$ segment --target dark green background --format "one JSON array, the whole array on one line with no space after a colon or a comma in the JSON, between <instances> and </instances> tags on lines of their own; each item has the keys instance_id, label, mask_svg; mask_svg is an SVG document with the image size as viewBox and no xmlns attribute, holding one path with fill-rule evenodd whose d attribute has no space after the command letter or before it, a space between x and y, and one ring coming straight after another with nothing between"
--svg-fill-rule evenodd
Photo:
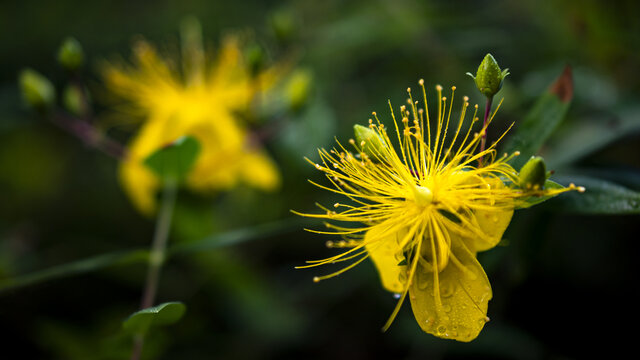
<instances>
[{"instance_id":1,"label":"dark green background","mask_svg":"<svg viewBox=\"0 0 640 360\"><path fill-rule=\"evenodd\" d=\"M495 291L488 308L491 319L477 340L468 345L437 339L420 331L407 303L388 333L380 332L396 301L380 287L374 268L369 262L335 279L315 284L310 279L330 269L294 270L293 266L334 253L323 246L326 238L301 231L303 226L320 227L319 222L301 223L288 210L312 211L315 200L332 205L333 199L304 180L320 178L301 158L316 158L313 148L332 146L333 135L346 139L354 123L365 123L373 109L387 119L387 99L397 106L404 102L406 87L423 77L428 85L456 86L474 102L484 102L465 72L474 72L485 53L490 52L511 72L500 95L506 97L495 124L498 129L522 118L531 105L568 63L574 69L575 95L567 119L544 150L550 165L570 148L580 148L612 133L610 141L551 166L560 173L585 172L604 176L608 174L632 190L640 190L640 103L640 51L640 5L633 1L350 1L261 1L26 1L4 2L0 9L0 278L7 278L105 252L146 247L153 236L153 221L136 213L117 183L117 164L29 112L21 103L16 83L18 71L27 65L47 75L61 90L66 76L54 61L57 48L65 36L74 35L83 45L90 63L85 73L97 99L96 110L100 113L100 80L95 69L100 59L129 58L129 47L136 35L145 37L169 54L177 48L179 23L187 14L200 18L208 45L217 46L222 33L248 29L268 51L271 60L297 53L300 66L314 72L313 96L306 110L294 118L267 146L281 168L285 186L278 193L264 194L245 188L207 198L184 191L180 193L171 243L188 243L210 235L282 219L285 229L236 246L175 257L164 269L158 302L180 300L188 306L182 322L152 334L145 349L145 356L164 359L373 358L449 359L454 358L553 359L578 358L633 349L638 300L637 263L639 228L637 215L584 215L562 212L562 202L554 200L532 210L519 210L505 236L507 244L480 256ZM0 358L126 359L130 350L127 340L119 337L121 321L137 309L145 267L142 263L119 266L0 293ZM284 10L293 15L297 28L285 45L277 42L267 22L271 13ZM124 142L128 128L115 128L110 133ZM601 130L582 134L587 124ZM572 144L561 141L572 134Z\"/></svg>"}]
</instances>

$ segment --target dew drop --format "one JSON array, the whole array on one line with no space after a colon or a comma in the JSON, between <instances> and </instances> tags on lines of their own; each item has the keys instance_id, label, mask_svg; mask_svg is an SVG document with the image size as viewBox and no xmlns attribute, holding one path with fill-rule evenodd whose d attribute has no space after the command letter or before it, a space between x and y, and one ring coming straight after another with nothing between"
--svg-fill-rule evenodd
<instances>
[{"instance_id":1,"label":"dew drop","mask_svg":"<svg viewBox=\"0 0 640 360\"><path fill-rule=\"evenodd\" d=\"M450 305L446 304L444 305L443 306L443 310L446 312L450 312L452 308L451 307Z\"/></svg>"},{"instance_id":2,"label":"dew drop","mask_svg":"<svg viewBox=\"0 0 640 360\"><path fill-rule=\"evenodd\" d=\"M443 335L446 332L447 328L445 326L441 325L442 326L438 326L437 330L436 330L439 335Z\"/></svg>"},{"instance_id":3,"label":"dew drop","mask_svg":"<svg viewBox=\"0 0 640 360\"><path fill-rule=\"evenodd\" d=\"M401 295L400 293L394 293L393 295L394 299L400 299Z\"/></svg>"},{"instance_id":4,"label":"dew drop","mask_svg":"<svg viewBox=\"0 0 640 360\"><path fill-rule=\"evenodd\" d=\"M455 285L451 282L447 282L441 285L440 293L441 297L445 298L453 296L453 295L455 291Z\"/></svg>"}]
</instances>

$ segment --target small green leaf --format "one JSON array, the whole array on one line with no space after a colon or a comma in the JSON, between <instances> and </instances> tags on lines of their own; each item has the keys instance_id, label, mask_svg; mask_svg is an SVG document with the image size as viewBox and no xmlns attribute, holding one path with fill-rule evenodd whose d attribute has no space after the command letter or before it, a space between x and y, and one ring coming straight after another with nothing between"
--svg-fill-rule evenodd
<instances>
[{"instance_id":1,"label":"small green leaf","mask_svg":"<svg viewBox=\"0 0 640 360\"><path fill-rule=\"evenodd\" d=\"M200 152L200 144L194 137L188 136L184 136L159 149L147 157L144 162L162 181L180 181L186 177L193 166Z\"/></svg>"},{"instance_id":2,"label":"small green leaf","mask_svg":"<svg viewBox=\"0 0 640 360\"><path fill-rule=\"evenodd\" d=\"M568 66L563 73L552 85L549 90L542 95L536 102L533 107L518 126L516 130L503 146L503 151L510 154L516 151L520 151L520 156L514 157L510 164L517 169L521 168L531 157L537 153L547 139L561 122L564 119L570 105L573 94L573 90L571 70Z\"/></svg>"},{"instance_id":3,"label":"small green leaf","mask_svg":"<svg viewBox=\"0 0 640 360\"><path fill-rule=\"evenodd\" d=\"M144 309L134 313L123 322L123 328L127 331L134 334L142 335L146 334L151 326L166 325L172 324L178 321L184 314L186 310L186 306L180 302L168 302L156 306Z\"/></svg>"},{"instance_id":4,"label":"small green leaf","mask_svg":"<svg viewBox=\"0 0 640 360\"><path fill-rule=\"evenodd\" d=\"M613 182L592 177L584 176L559 176L555 179L567 183L573 183L586 188L585 193L569 192L557 197L551 204L557 209L568 212L584 214L640 214L640 192L635 191Z\"/></svg>"},{"instance_id":5,"label":"small green leaf","mask_svg":"<svg viewBox=\"0 0 640 360\"><path fill-rule=\"evenodd\" d=\"M521 209L530 207L541 203L554 197L555 196L531 196L526 198L524 203L517 207ZM565 187L551 180L545 180L543 189L551 190L556 189L561 189Z\"/></svg>"}]
</instances>

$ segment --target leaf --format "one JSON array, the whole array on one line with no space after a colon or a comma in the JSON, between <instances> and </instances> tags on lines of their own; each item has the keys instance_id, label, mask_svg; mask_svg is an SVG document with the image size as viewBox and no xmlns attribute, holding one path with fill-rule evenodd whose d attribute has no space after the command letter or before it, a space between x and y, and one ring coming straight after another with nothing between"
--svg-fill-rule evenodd
<instances>
[{"instance_id":1,"label":"leaf","mask_svg":"<svg viewBox=\"0 0 640 360\"><path fill-rule=\"evenodd\" d=\"M52 280L91 272L117 265L125 265L137 263L143 263L148 261L149 251L145 249L130 250L107 253L59 265L27 274L5 279L0 279L0 293ZM208 236L196 241L174 245L168 249L168 256L183 255L216 249L264 238L278 234L282 234L299 228L309 221L298 217L258 225L254 227L235 230Z\"/></svg>"},{"instance_id":2,"label":"leaf","mask_svg":"<svg viewBox=\"0 0 640 360\"><path fill-rule=\"evenodd\" d=\"M120 265L144 262L148 260L148 250L128 250L108 253L48 268L40 271L36 271L32 273L11 278L0 280L0 292L27 286L55 279L94 271L115 265Z\"/></svg>"},{"instance_id":3,"label":"leaf","mask_svg":"<svg viewBox=\"0 0 640 360\"><path fill-rule=\"evenodd\" d=\"M551 203L556 209L568 212L583 214L640 214L640 193L613 182L592 177L578 175L578 176L557 176L556 180L567 183L572 182L586 189L584 193L571 192L560 195Z\"/></svg>"},{"instance_id":4,"label":"leaf","mask_svg":"<svg viewBox=\"0 0 640 360\"><path fill-rule=\"evenodd\" d=\"M548 161L549 167L556 168L569 164L606 146L621 138L640 131L640 106L633 106L631 107L614 110L610 116L606 118L602 117L593 117L584 119L580 119L579 123L555 134L550 143L545 149L545 157Z\"/></svg>"},{"instance_id":5,"label":"leaf","mask_svg":"<svg viewBox=\"0 0 640 360\"><path fill-rule=\"evenodd\" d=\"M167 302L156 306L144 309L134 313L123 322L123 328L128 332L139 335L143 335L146 334L151 326L171 325L181 319L186 310L186 306L180 302Z\"/></svg>"},{"instance_id":6,"label":"leaf","mask_svg":"<svg viewBox=\"0 0 640 360\"><path fill-rule=\"evenodd\" d=\"M180 181L186 177L193 166L200 152L200 143L194 137L188 136L184 136L157 150L146 158L144 162L162 181Z\"/></svg>"},{"instance_id":7,"label":"leaf","mask_svg":"<svg viewBox=\"0 0 640 360\"><path fill-rule=\"evenodd\" d=\"M539 98L512 135L505 143L502 149L504 152L511 153L516 151L520 151L520 156L514 157L510 164L516 169L520 169L526 162L529 158L537 153L547 139L561 122L564 118L568 110L573 94L573 86L572 81L571 68L567 66L564 71L544 94Z\"/></svg>"},{"instance_id":8,"label":"leaf","mask_svg":"<svg viewBox=\"0 0 640 360\"><path fill-rule=\"evenodd\" d=\"M553 196L531 196L525 199L525 203L519 206L517 209L521 209L530 207L539 204L556 196L556 195ZM564 188L564 186L550 180L546 180L544 184L544 189L560 189Z\"/></svg>"}]
</instances>

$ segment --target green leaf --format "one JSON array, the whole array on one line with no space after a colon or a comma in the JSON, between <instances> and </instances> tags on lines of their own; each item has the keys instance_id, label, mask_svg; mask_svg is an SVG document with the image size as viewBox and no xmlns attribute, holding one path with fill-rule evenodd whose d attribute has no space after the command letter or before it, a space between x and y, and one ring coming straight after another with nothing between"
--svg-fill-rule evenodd
<instances>
[{"instance_id":1,"label":"green leaf","mask_svg":"<svg viewBox=\"0 0 640 360\"><path fill-rule=\"evenodd\" d=\"M145 249L134 249L103 254L55 266L42 270L10 278L0 279L0 293L52 280L91 272L118 265L127 265L147 262L149 257L149 251ZM168 256L184 255L217 249L259 239L263 239L274 235L296 230L312 220L297 217L263 224L248 228L244 228L208 236L196 241L177 244L168 248Z\"/></svg>"},{"instance_id":2,"label":"green leaf","mask_svg":"<svg viewBox=\"0 0 640 360\"><path fill-rule=\"evenodd\" d=\"M172 181L180 181L186 177L193 166L200 152L200 143L194 137L188 136L183 136L159 149L147 157L144 162L163 182Z\"/></svg>"},{"instance_id":3,"label":"green leaf","mask_svg":"<svg viewBox=\"0 0 640 360\"><path fill-rule=\"evenodd\" d=\"M109 266L148 262L148 250L129 250L127 251L121 251L103 254L88 258L52 267L46 269L15 277L0 280L0 292L27 286L55 279L79 274L83 274L105 268Z\"/></svg>"},{"instance_id":4,"label":"green leaf","mask_svg":"<svg viewBox=\"0 0 640 360\"><path fill-rule=\"evenodd\" d=\"M564 118L569 108L573 93L571 70L568 66L563 73L541 97L536 102L533 107L518 126L516 130L503 146L502 150L508 153L512 153L516 151L520 151L520 156L514 157L510 164L516 169L520 169L531 157L537 153L547 139L561 122Z\"/></svg>"},{"instance_id":5,"label":"green leaf","mask_svg":"<svg viewBox=\"0 0 640 360\"><path fill-rule=\"evenodd\" d=\"M156 306L144 309L134 313L123 322L123 328L128 332L139 335L143 335L146 334L151 326L157 326L173 324L182 318L186 310L186 306L180 302L168 302Z\"/></svg>"},{"instance_id":6,"label":"green leaf","mask_svg":"<svg viewBox=\"0 0 640 360\"><path fill-rule=\"evenodd\" d=\"M579 160L583 157L603 148L621 138L640 131L640 106L634 106L612 111L611 116L603 116L582 118L573 125L554 135L549 144L545 148L545 156L550 167L557 168Z\"/></svg>"},{"instance_id":7,"label":"green leaf","mask_svg":"<svg viewBox=\"0 0 640 360\"><path fill-rule=\"evenodd\" d=\"M555 196L531 196L525 199L525 203L521 204L518 208L519 209L527 208L541 203L554 197ZM557 189L561 189L565 187L555 182L550 180L546 180L544 184L544 189L550 189L548 190Z\"/></svg>"},{"instance_id":8,"label":"green leaf","mask_svg":"<svg viewBox=\"0 0 640 360\"><path fill-rule=\"evenodd\" d=\"M640 214L640 193L613 182L592 177L584 176L559 176L555 178L562 182L575 184L586 188L585 193L571 192L559 195L551 204L557 209L568 212L584 214Z\"/></svg>"}]
</instances>

